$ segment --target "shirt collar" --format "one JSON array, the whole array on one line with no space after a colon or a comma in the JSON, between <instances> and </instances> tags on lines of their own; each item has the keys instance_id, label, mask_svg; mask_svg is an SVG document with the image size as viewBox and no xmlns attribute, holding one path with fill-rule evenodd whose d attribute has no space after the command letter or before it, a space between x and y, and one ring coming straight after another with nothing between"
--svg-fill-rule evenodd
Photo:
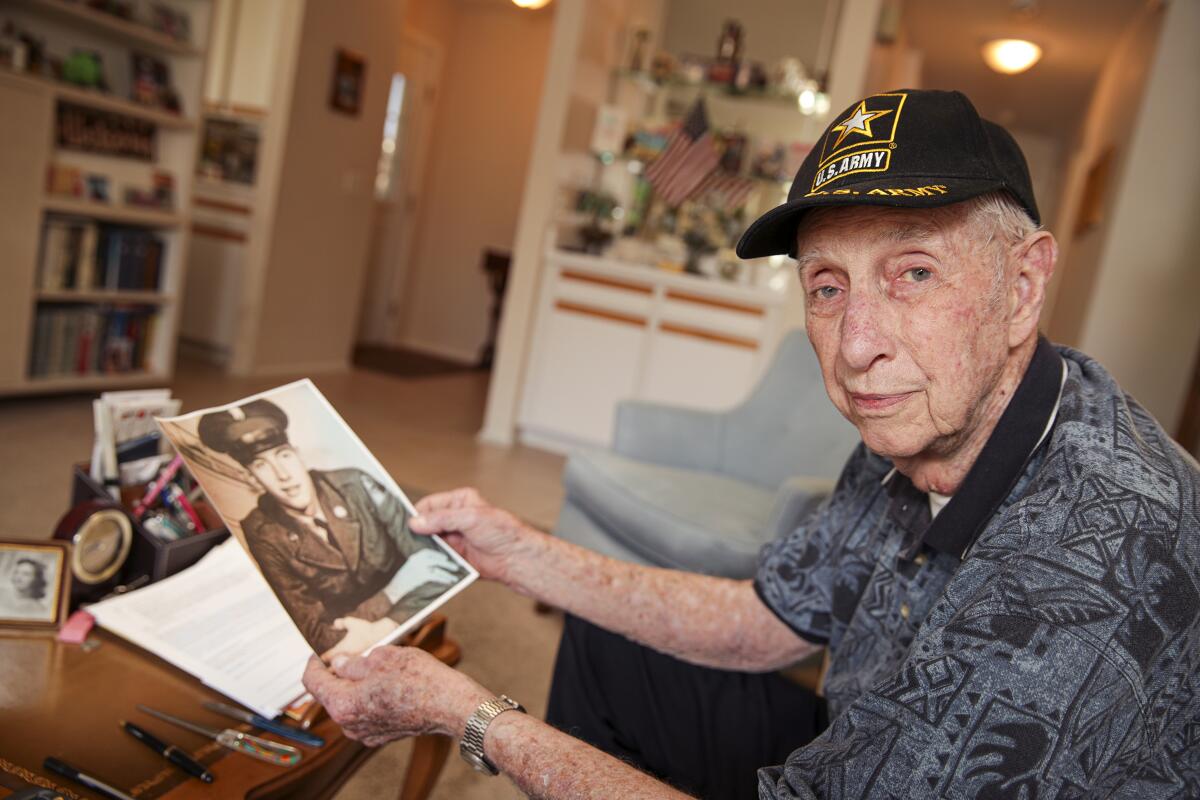
<instances>
[{"instance_id":1,"label":"shirt collar","mask_svg":"<svg viewBox=\"0 0 1200 800\"><path fill-rule=\"evenodd\" d=\"M1045 337L1040 338L1027 370L995 428L958 490L932 521L924 533L922 542L941 552L963 557L1017 483L1030 459L1050 434L1056 417L1066 374L1066 364ZM904 476L889 474L885 479L893 491L900 488L897 483L909 483ZM891 478L905 478L899 482Z\"/></svg>"}]
</instances>

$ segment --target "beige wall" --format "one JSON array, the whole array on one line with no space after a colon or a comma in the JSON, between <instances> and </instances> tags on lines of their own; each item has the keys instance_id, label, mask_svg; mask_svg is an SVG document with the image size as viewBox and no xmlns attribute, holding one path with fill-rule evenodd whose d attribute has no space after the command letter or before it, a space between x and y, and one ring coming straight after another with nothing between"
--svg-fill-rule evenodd
<instances>
[{"instance_id":1,"label":"beige wall","mask_svg":"<svg viewBox=\"0 0 1200 800\"><path fill-rule=\"evenodd\" d=\"M1058 207L1058 218L1053 230L1060 244L1060 257L1044 315L1047 332L1051 339L1065 344L1078 345L1097 279L1100 260L1106 238L1114 223L1111 212L1118 192L1119 178L1128 162L1130 139L1141 108L1142 92L1155 51L1163 12L1148 5L1122 38L1097 81L1087 115L1073 144ZM1114 154L1110 182L1104 205L1104 220L1099 224L1077 235L1074 231L1088 172L1100 157L1111 148Z\"/></svg>"},{"instance_id":2,"label":"beige wall","mask_svg":"<svg viewBox=\"0 0 1200 800\"><path fill-rule=\"evenodd\" d=\"M251 372L288 372L346 367L350 359L364 273L373 199L372 188L388 88L403 11L403 0L355 0L359 13L347 14L343 3L332 0L308 0L302 20L289 108L283 110L281 152L282 166L276 184L262 186L275 210L263 237L263 264L250 266L260 271L257 290L248 290L242 347L235 358L235 369ZM360 115L350 116L334 111L328 104L335 51L341 47L364 55L366 62L365 88Z\"/></svg>"},{"instance_id":3,"label":"beige wall","mask_svg":"<svg viewBox=\"0 0 1200 800\"><path fill-rule=\"evenodd\" d=\"M409 346L461 361L474 361L486 339L491 300L481 262L484 248L512 250L554 16L553 8L531 13L509 5L486 6L462 3L454 15L452 30L447 30L445 16L423 8L410 19L413 27L443 42L445 56L429 172L425 179L416 237L404 340Z\"/></svg>"},{"instance_id":4,"label":"beige wall","mask_svg":"<svg viewBox=\"0 0 1200 800\"><path fill-rule=\"evenodd\" d=\"M1172 434L1176 432L1200 342L1200 268L1196 265L1200 244L1200 156L1195 133L1200 127L1200 94L1195 85L1200 72L1200 53L1194 38L1200 27L1200 2L1177 0L1168 5L1134 128L1127 142L1128 155L1113 188L1114 198L1108 209L1112 220L1101 232L1105 237L1092 292L1092 299L1078 340L1081 348L1104 363L1120 381Z\"/></svg>"}]
</instances>

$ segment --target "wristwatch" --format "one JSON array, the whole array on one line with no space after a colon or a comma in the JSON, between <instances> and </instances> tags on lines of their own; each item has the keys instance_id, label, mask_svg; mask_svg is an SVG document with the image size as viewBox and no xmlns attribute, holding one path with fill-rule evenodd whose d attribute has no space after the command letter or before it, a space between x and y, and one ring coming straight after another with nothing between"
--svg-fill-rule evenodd
<instances>
[{"instance_id":1,"label":"wristwatch","mask_svg":"<svg viewBox=\"0 0 1200 800\"><path fill-rule=\"evenodd\" d=\"M489 725L500 714L510 710L525 713L525 708L515 701L503 694L498 697L481 703L468 719L460 743L460 753L464 760L476 770L487 775L495 776L500 772L486 757L484 751L484 736Z\"/></svg>"}]
</instances>

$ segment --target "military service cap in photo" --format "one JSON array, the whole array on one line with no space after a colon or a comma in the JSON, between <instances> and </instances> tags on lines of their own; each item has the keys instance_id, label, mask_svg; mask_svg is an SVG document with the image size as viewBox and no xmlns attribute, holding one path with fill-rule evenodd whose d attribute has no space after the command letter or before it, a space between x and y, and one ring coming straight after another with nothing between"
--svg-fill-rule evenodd
<instances>
[{"instance_id":1,"label":"military service cap in photo","mask_svg":"<svg viewBox=\"0 0 1200 800\"><path fill-rule=\"evenodd\" d=\"M802 215L814 207L837 205L878 205L905 208L928 208L953 204L996 190L1008 191L1036 223L1040 220L1026 161L1014 139L1004 128L981 118L969 100L961 92L904 89L868 96L836 116L800 166L785 203L765 213L748 228L737 245L737 254L744 259L781 254L795 255L797 229Z\"/></svg>"},{"instance_id":2,"label":"military service cap in photo","mask_svg":"<svg viewBox=\"0 0 1200 800\"><path fill-rule=\"evenodd\" d=\"M240 463L248 464L257 454L289 443L286 431L288 424L287 416L279 407L270 401L258 399L227 410L206 414L199 421L198 434L202 443L212 450L229 455Z\"/></svg>"}]
</instances>

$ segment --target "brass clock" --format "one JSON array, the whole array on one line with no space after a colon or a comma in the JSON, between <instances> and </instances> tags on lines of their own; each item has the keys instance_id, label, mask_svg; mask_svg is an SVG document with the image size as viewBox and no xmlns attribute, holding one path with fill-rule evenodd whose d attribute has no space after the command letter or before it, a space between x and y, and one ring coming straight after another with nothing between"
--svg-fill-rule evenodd
<instances>
[{"instance_id":1,"label":"brass clock","mask_svg":"<svg viewBox=\"0 0 1200 800\"><path fill-rule=\"evenodd\" d=\"M72 544L70 562L73 579L73 599L77 601L97 599L110 591L119 581L121 571L129 557L133 542L133 527L127 512L113 504L102 501L87 501L72 508L60 521L55 532L55 538L69 540Z\"/></svg>"}]
</instances>

